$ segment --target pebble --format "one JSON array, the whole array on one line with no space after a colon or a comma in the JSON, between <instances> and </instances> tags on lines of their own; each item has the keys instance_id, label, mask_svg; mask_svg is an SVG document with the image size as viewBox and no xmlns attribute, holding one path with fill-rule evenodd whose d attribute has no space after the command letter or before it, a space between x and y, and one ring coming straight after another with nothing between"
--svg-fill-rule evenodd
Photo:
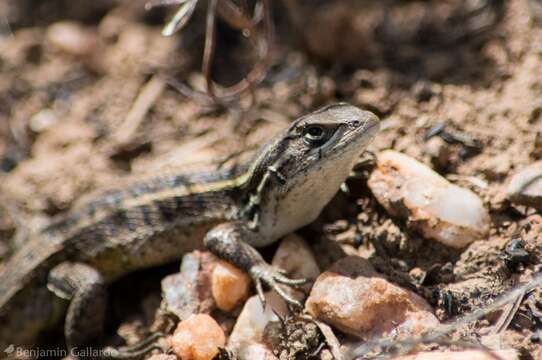
<instances>
[{"instance_id":1,"label":"pebble","mask_svg":"<svg viewBox=\"0 0 542 360\"><path fill-rule=\"evenodd\" d=\"M289 278L296 279L307 279L310 281L301 287L308 294L313 283L320 273L320 270L313 253L308 244L303 238L295 234L290 234L282 240L272 260L271 264L277 268L285 270ZM304 300L305 296L302 292L298 291L288 286L280 286L284 291L299 301ZM288 312L286 305L282 299L275 296L277 302L282 304L275 309L281 315L286 315Z\"/></svg>"},{"instance_id":2,"label":"pebble","mask_svg":"<svg viewBox=\"0 0 542 360\"><path fill-rule=\"evenodd\" d=\"M156 354L151 356L146 360L178 360L176 356L175 355L161 354Z\"/></svg>"},{"instance_id":3,"label":"pebble","mask_svg":"<svg viewBox=\"0 0 542 360\"><path fill-rule=\"evenodd\" d=\"M47 41L55 48L68 54L76 56L84 56L89 55L96 49L97 41L97 35L91 31L86 29L77 23L69 21L65 21L56 23L48 27L46 34Z\"/></svg>"},{"instance_id":4,"label":"pebble","mask_svg":"<svg viewBox=\"0 0 542 360\"><path fill-rule=\"evenodd\" d=\"M392 360L467 360L492 360L496 359L507 360L518 360L518 354L516 350L510 349L505 350L500 350L492 352L498 357L493 356L487 352L475 350L457 351L449 351L441 352L437 351L433 352L426 352L396 357Z\"/></svg>"},{"instance_id":5,"label":"pebble","mask_svg":"<svg viewBox=\"0 0 542 360\"><path fill-rule=\"evenodd\" d=\"M274 307L269 298L266 298L268 304L264 310L258 296L254 295L247 300L228 339L228 348L236 352L243 348L246 344L257 343L261 343L266 325L271 321L278 321L278 317L273 312Z\"/></svg>"},{"instance_id":6,"label":"pebble","mask_svg":"<svg viewBox=\"0 0 542 360\"><path fill-rule=\"evenodd\" d=\"M220 260L216 265L213 271L211 280L212 288L212 294L218 308L226 312L233 310L238 305L248 298L251 282L250 277L244 272L232 265L224 261Z\"/></svg>"},{"instance_id":7,"label":"pebble","mask_svg":"<svg viewBox=\"0 0 542 360\"><path fill-rule=\"evenodd\" d=\"M450 161L452 156L452 153L448 144L441 138L436 136L431 138L426 142L425 147L425 151L431 158L432 163L438 168L445 168L450 165Z\"/></svg>"},{"instance_id":8,"label":"pebble","mask_svg":"<svg viewBox=\"0 0 542 360\"><path fill-rule=\"evenodd\" d=\"M272 265L282 269L286 271L290 277L301 278L305 278L315 280L321 272L312 251L306 241L301 237L295 234L290 234L282 240L272 260Z\"/></svg>"},{"instance_id":9,"label":"pebble","mask_svg":"<svg viewBox=\"0 0 542 360\"><path fill-rule=\"evenodd\" d=\"M508 182L507 193L508 198L514 203L520 205L525 205L534 207L542 211L542 161L537 161L521 170L513 175Z\"/></svg>"},{"instance_id":10,"label":"pebble","mask_svg":"<svg viewBox=\"0 0 542 360\"><path fill-rule=\"evenodd\" d=\"M184 360L211 360L219 353L219 347L224 347L226 340L225 335L222 329L212 317L206 314L197 314L191 316L187 319L179 323L173 335L170 339L170 344L173 351L178 357Z\"/></svg>"},{"instance_id":11,"label":"pebble","mask_svg":"<svg viewBox=\"0 0 542 360\"><path fill-rule=\"evenodd\" d=\"M306 303L306 309L313 317L334 327L348 334L367 340L382 336L403 334L418 335L426 330L437 326L439 322L432 312L431 308L424 299L412 292L401 288L391 283L376 273L371 264L365 259L355 256L349 256L338 261L330 269L319 276Z\"/></svg>"},{"instance_id":12,"label":"pebble","mask_svg":"<svg viewBox=\"0 0 542 360\"><path fill-rule=\"evenodd\" d=\"M58 122L58 117L53 110L49 109L43 109L31 117L29 122L29 126L32 131L38 133L42 132L46 130Z\"/></svg>"},{"instance_id":13,"label":"pebble","mask_svg":"<svg viewBox=\"0 0 542 360\"><path fill-rule=\"evenodd\" d=\"M199 313L209 313L215 305L212 294L211 287L211 271L217 259L211 254L207 252L194 251L185 255L183 259L180 272L168 276L162 280L161 284L163 301L163 305L166 311L173 313L182 320L186 319L192 315Z\"/></svg>"},{"instance_id":14,"label":"pebble","mask_svg":"<svg viewBox=\"0 0 542 360\"><path fill-rule=\"evenodd\" d=\"M278 359L269 348L262 344L254 343L250 343L240 348L237 355L239 360L278 360Z\"/></svg>"},{"instance_id":15,"label":"pebble","mask_svg":"<svg viewBox=\"0 0 542 360\"><path fill-rule=\"evenodd\" d=\"M387 150L378 155L377 167L371 175L368 184L372 192L380 204L392 215L407 220L407 226L422 233L424 237L438 241L448 246L456 248L462 248L476 240L484 238L488 235L490 222L489 215L480 198L470 190L452 184L427 166L408 156L395 151Z\"/></svg>"}]
</instances>

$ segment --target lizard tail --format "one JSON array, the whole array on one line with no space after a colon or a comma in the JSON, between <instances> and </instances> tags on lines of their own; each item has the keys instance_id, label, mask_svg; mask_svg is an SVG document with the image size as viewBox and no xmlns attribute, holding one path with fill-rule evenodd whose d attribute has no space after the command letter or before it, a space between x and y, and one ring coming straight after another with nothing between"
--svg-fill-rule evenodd
<instances>
[{"instance_id":1,"label":"lizard tail","mask_svg":"<svg viewBox=\"0 0 542 360\"><path fill-rule=\"evenodd\" d=\"M32 281L41 282L46 281L48 272L57 261L56 257L59 255L60 245L54 242L36 243L32 241L27 241L7 262L4 267L0 270L0 313L3 313L7 305L14 296L24 288L29 286Z\"/></svg>"},{"instance_id":2,"label":"lizard tail","mask_svg":"<svg viewBox=\"0 0 542 360\"><path fill-rule=\"evenodd\" d=\"M58 257L58 249L31 241L25 244L7 263L5 267L0 271L0 325L0 350L11 344L19 346L33 346L40 335L45 329L57 323L60 315L55 298L46 286L49 269L54 265L55 257Z\"/></svg>"}]
</instances>

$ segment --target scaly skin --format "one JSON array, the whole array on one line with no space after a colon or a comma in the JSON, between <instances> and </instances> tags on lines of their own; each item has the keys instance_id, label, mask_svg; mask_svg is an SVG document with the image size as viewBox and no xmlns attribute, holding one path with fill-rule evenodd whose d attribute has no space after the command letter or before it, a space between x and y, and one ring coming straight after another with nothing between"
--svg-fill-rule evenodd
<instances>
[{"instance_id":1,"label":"scaly skin","mask_svg":"<svg viewBox=\"0 0 542 360\"><path fill-rule=\"evenodd\" d=\"M205 248L251 274L261 295L262 283L276 290L289 304L300 305L277 287L278 282L296 286L302 281L290 280L267 264L253 247L264 246L313 221L347 178L354 163L378 130L378 117L347 104L334 104L298 119L261 149L250 162L236 170L225 170L217 173L163 176L135 183L122 189L107 191L78 206L29 239L26 245L12 257L0 275L0 349L10 345L34 345L44 331L65 318L65 332L68 348L79 347L92 343L99 337L103 320L107 285L119 277L136 270L164 264L181 258L188 251Z\"/></svg>"}]
</instances>

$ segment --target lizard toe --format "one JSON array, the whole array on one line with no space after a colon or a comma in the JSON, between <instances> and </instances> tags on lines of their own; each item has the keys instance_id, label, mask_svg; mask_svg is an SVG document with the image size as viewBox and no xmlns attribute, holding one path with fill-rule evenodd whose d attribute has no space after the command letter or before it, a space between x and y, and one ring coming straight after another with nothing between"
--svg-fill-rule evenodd
<instances>
[{"instance_id":1,"label":"lizard toe","mask_svg":"<svg viewBox=\"0 0 542 360\"><path fill-rule=\"evenodd\" d=\"M298 279L291 279L283 275L275 275L274 278L276 282L293 287L298 287L307 283L308 283L309 280L304 278Z\"/></svg>"},{"instance_id":2,"label":"lizard toe","mask_svg":"<svg viewBox=\"0 0 542 360\"><path fill-rule=\"evenodd\" d=\"M297 287L306 283L308 279L290 279L284 275L283 275L281 271L269 265L265 264L266 265L256 265L251 269L250 273L254 280L256 285L256 289L261 302L265 307L265 300L262 283L273 290L289 305L295 308L303 308L302 304L287 293L281 286L281 284L293 287Z\"/></svg>"}]
</instances>

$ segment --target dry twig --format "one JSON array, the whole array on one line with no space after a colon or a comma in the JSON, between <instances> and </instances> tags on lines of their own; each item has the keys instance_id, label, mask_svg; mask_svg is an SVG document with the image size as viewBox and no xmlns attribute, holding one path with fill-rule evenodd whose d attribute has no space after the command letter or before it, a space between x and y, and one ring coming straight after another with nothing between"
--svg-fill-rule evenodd
<instances>
[{"instance_id":1,"label":"dry twig","mask_svg":"<svg viewBox=\"0 0 542 360\"><path fill-rule=\"evenodd\" d=\"M135 100L127 116L117 129L113 135L114 140L118 145L123 145L129 142L135 134L150 108L151 108L163 91L165 87L165 81L158 76L153 76L143 87L141 91Z\"/></svg>"},{"instance_id":2,"label":"dry twig","mask_svg":"<svg viewBox=\"0 0 542 360\"><path fill-rule=\"evenodd\" d=\"M247 1L241 1L241 7L230 0L209 0L206 18L206 31L204 51L202 65L202 70L206 83L206 92L198 91L183 83L174 85L183 95L200 100L210 102L227 103L235 99L242 93L263 80L269 66L269 56L271 45L274 39L274 28L271 16L271 5L269 0L257 0L251 17L249 13L249 7ZM214 56L216 20L217 15L221 17L226 23L243 33L254 48L257 54L257 60L251 71L241 80L236 84L229 87L223 87L212 80L211 70ZM163 29L162 35L169 36L182 29L188 23L194 12L199 0L152 0L145 5L147 9L161 5L180 5L176 13ZM260 23L264 24L260 31L259 27Z\"/></svg>"},{"instance_id":3,"label":"dry twig","mask_svg":"<svg viewBox=\"0 0 542 360\"><path fill-rule=\"evenodd\" d=\"M393 348L398 349L397 353L403 354L412 351L417 345L424 344L436 343L454 345L466 345L455 341L447 341L440 339L453 332L462 326L480 319L508 304L514 304L528 292L542 285L542 272L535 275L528 283L518 286L498 298L490 304L458 319L450 324L445 324L434 330L417 338L413 338L399 341L393 338L386 338L366 343L356 348L351 354L352 358L358 358L364 356L377 349L388 349ZM481 349L481 345L470 344Z\"/></svg>"}]
</instances>

